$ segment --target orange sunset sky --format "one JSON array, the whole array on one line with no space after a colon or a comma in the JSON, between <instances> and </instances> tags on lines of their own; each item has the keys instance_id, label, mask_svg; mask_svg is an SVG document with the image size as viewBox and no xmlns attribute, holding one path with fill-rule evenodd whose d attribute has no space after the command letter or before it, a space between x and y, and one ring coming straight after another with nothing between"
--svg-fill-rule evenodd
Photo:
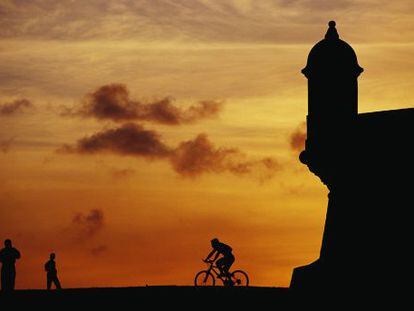
<instances>
[{"instance_id":1,"label":"orange sunset sky","mask_svg":"<svg viewBox=\"0 0 414 311\"><path fill-rule=\"evenodd\" d=\"M359 79L359 111L368 111L412 107L414 96L414 2L410 0L395 1L375 0L99 0L84 1L68 0L0 0L0 239L11 238L23 255L17 266L17 288L42 288L45 284L43 265L51 251L56 251L60 279L64 287L155 285L164 284L191 285L196 272L205 267L201 260L210 250L209 240L216 236L233 247L236 258L235 266L249 272L252 286L288 286L293 267L311 262L318 257L327 203L327 189L298 160L298 152L303 140L303 124L307 111L307 83L301 72L310 48L325 35L328 20L336 20L340 37L354 47L364 72Z\"/></svg>"}]
</instances>

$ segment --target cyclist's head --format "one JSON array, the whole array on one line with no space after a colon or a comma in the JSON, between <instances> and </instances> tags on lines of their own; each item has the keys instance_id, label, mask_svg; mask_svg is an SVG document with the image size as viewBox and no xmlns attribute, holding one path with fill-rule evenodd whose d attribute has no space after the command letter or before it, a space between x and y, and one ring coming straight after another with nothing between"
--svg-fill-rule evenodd
<instances>
[{"instance_id":1,"label":"cyclist's head","mask_svg":"<svg viewBox=\"0 0 414 311\"><path fill-rule=\"evenodd\" d=\"M53 260L54 260L56 256L55 253L51 253L50 255L50 259Z\"/></svg>"},{"instance_id":2,"label":"cyclist's head","mask_svg":"<svg viewBox=\"0 0 414 311\"><path fill-rule=\"evenodd\" d=\"M216 238L215 238L211 240L211 244L213 247L217 245L219 242L220 241Z\"/></svg>"}]
</instances>

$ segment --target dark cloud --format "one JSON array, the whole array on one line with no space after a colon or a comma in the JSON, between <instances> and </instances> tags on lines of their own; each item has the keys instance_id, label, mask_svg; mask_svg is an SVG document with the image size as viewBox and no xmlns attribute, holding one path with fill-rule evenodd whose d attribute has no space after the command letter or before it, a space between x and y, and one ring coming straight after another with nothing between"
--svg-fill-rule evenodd
<instances>
[{"instance_id":1,"label":"dark cloud","mask_svg":"<svg viewBox=\"0 0 414 311\"><path fill-rule=\"evenodd\" d=\"M300 152L304 149L307 136L306 129L306 123L304 122L297 127L291 135L290 138L290 145L291 149L295 151Z\"/></svg>"},{"instance_id":2,"label":"dark cloud","mask_svg":"<svg viewBox=\"0 0 414 311\"><path fill-rule=\"evenodd\" d=\"M87 214L79 213L74 216L72 220L72 224L77 228L78 232L77 232L80 238L89 238L93 236L103 228L104 222L104 214L102 210L98 209L91 209Z\"/></svg>"},{"instance_id":3,"label":"dark cloud","mask_svg":"<svg viewBox=\"0 0 414 311\"><path fill-rule=\"evenodd\" d=\"M122 155L139 156L144 157L149 159L167 157L172 152L161 140L160 136L157 132L149 130L145 130L142 126L131 123L127 123L118 128L112 129L104 130L93 135L85 137L79 140L75 146L64 145L59 151L63 152L76 153L91 154L103 152L110 152Z\"/></svg>"},{"instance_id":4,"label":"dark cloud","mask_svg":"<svg viewBox=\"0 0 414 311\"><path fill-rule=\"evenodd\" d=\"M228 159L238 154L237 149L227 148L215 148L208 138L206 134L200 134L193 140L182 142L176 149L174 153L171 157L171 162L175 171L184 176L196 176L203 172L219 172L225 170L225 168L229 166Z\"/></svg>"},{"instance_id":5,"label":"dark cloud","mask_svg":"<svg viewBox=\"0 0 414 311\"><path fill-rule=\"evenodd\" d=\"M2 104L0 104L0 116L9 116L21 112L26 109L29 108L33 107L33 105L29 100L25 99L16 99L14 101Z\"/></svg>"},{"instance_id":6,"label":"dark cloud","mask_svg":"<svg viewBox=\"0 0 414 311\"><path fill-rule=\"evenodd\" d=\"M176 148L174 153L170 158L171 164L176 172L183 176L192 177L211 172L215 173L230 172L237 175L252 174L264 169L266 172L274 172L280 169L280 165L275 159L269 158L265 158L258 160L246 160L245 155L235 148L216 148L208 138L206 134L200 134L195 139L183 142Z\"/></svg>"},{"instance_id":7,"label":"dark cloud","mask_svg":"<svg viewBox=\"0 0 414 311\"><path fill-rule=\"evenodd\" d=\"M162 124L173 125L192 123L199 120L216 117L220 111L222 106L222 102L210 101L202 101L185 109L176 106L173 99L169 97L147 103L145 103L131 99L127 87L123 84L109 84L101 87L92 93L87 95L82 102L80 107L73 109L67 109L62 115L77 115L85 117L93 117L97 119L104 120L122 121L135 120L149 121Z\"/></svg>"},{"instance_id":8,"label":"dark cloud","mask_svg":"<svg viewBox=\"0 0 414 311\"><path fill-rule=\"evenodd\" d=\"M238 175L255 175L259 173L260 175L270 177L282 167L277 160L269 157L257 160L248 160L245 155L237 149L233 148L225 148L215 147L213 143L209 140L206 134L200 134L195 139L182 142L176 148L170 147L163 143L159 134L154 131L146 130L140 125L129 123L117 128L104 130L93 135L80 139L75 146L66 145L58 151L63 152L85 154L91 154L105 152L110 152L116 154L143 157L149 159L160 159L169 160L175 172L184 177L196 177L206 173L218 173L229 172ZM119 174L130 174L128 170Z\"/></svg>"}]
</instances>

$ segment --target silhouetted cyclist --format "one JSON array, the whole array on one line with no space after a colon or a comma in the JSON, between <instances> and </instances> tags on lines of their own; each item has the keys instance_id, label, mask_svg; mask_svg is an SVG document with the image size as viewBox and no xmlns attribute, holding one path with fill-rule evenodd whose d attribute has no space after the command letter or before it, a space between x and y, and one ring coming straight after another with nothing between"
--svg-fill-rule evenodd
<instances>
[{"instance_id":1,"label":"silhouetted cyclist","mask_svg":"<svg viewBox=\"0 0 414 311\"><path fill-rule=\"evenodd\" d=\"M45 270L47 273L47 291L51 289L52 282L53 284L54 282L56 289L61 289L61 286L59 280L57 276L57 271L55 259L56 256L55 253L51 253L49 261L46 262L44 266Z\"/></svg>"},{"instance_id":2,"label":"silhouetted cyclist","mask_svg":"<svg viewBox=\"0 0 414 311\"><path fill-rule=\"evenodd\" d=\"M221 276L227 277L229 281L230 279L229 270L233 263L234 263L235 259L234 255L232 253L232 248L228 245L225 244L221 242L216 238L215 238L211 240L211 245L213 249L209 254L205 260L206 262L209 261L212 256L215 255L212 261L216 261L216 265L220 271L221 272ZM223 256L219 259L217 258L221 255Z\"/></svg>"},{"instance_id":3,"label":"silhouetted cyclist","mask_svg":"<svg viewBox=\"0 0 414 311\"><path fill-rule=\"evenodd\" d=\"M3 292L9 292L14 290L15 286L15 281L16 273L15 264L16 260L21 257L20 253L17 249L12 246L12 242L9 238L4 241L5 248L0 250L0 262L2 263L1 274L1 288Z\"/></svg>"}]
</instances>

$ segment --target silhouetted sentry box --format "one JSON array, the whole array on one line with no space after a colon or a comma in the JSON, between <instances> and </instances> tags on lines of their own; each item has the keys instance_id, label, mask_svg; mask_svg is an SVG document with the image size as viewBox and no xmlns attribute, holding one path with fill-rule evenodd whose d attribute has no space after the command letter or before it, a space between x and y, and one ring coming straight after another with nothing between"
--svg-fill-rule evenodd
<instances>
[{"instance_id":1,"label":"silhouetted sentry box","mask_svg":"<svg viewBox=\"0 0 414 311\"><path fill-rule=\"evenodd\" d=\"M330 189L327 213L319 259L309 265L296 268L293 274L290 288L308 290L330 290L350 286L355 289L363 290L367 288L378 287L385 288L383 284L398 284L413 276L412 261L413 229L414 191L412 181L414 177L413 160L414 109L405 109L358 114L358 78L363 70L358 63L356 54L350 45L339 39L335 23L331 21L325 38L314 46L309 55L306 67L301 71L308 78L308 99L307 138L305 148L299 159Z\"/></svg>"}]
</instances>

